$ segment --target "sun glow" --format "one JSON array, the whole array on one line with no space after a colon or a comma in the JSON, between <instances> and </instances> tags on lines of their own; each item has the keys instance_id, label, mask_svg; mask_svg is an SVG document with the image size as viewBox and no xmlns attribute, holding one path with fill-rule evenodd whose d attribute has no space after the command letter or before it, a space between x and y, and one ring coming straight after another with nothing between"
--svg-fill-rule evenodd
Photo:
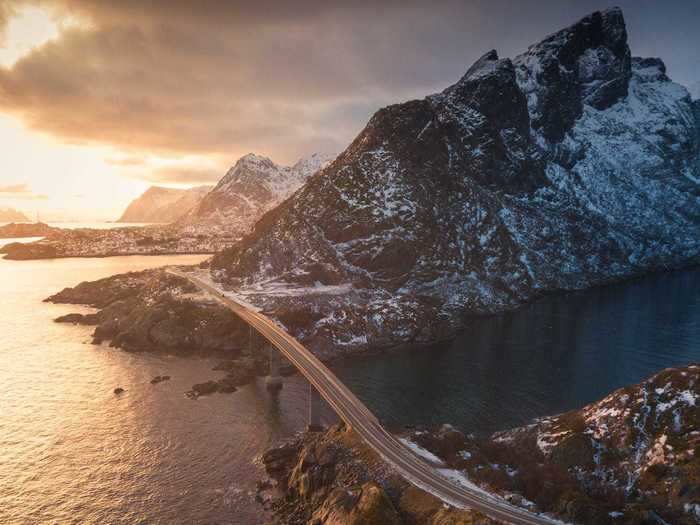
<instances>
[{"instance_id":1,"label":"sun glow","mask_svg":"<svg viewBox=\"0 0 700 525\"><path fill-rule=\"evenodd\" d=\"M27 6L17 11L8 21L4 35L0 35L0 66L10 68L19 60L36 48L58 37L64 29L83 25L72 17L57 17L39 7Z\"/></svg>"}]
</instances>

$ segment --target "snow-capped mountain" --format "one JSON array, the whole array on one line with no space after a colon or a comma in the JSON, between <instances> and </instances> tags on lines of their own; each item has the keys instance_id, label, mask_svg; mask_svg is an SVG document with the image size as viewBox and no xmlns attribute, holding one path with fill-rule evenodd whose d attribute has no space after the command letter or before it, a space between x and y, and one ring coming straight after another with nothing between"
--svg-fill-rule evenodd
<instances>
[{"instance_id":1,"label":"snow-capped mountain","mask_svg":"<svg viewBox=\"0 0 700 525\"><path fill-rule=\"evenodd\" d=\"M685 88L670 81L661 59L631 57L622 11L615 9L593 14L533 46L513 60L488 52L456 84L437 94L379 110L349 147L332 163L310 178L303 188L259 221L251 235L213 259L212 276L266 309L318 351L436 340L459 330L468 315L505 310L547 292L582 288L655 270L697 263L700 259L700 141L697 110ZM262 158L254 163L273 170Z\"/></svg>"},{"instance_id":2,"label":"snow-capped mountain","mask_svg":"<svg viewBox=\"0 0 700 525\"><path fill-rule=\"evenodd\" d=\"M266 212L287 198L302 186L308 178L331 160L322 154L316 154L300 160L291 167L277 165L268 158L250 153L239 159L219 182L185 218L184 224L216 224L225 226L229 230L243 234L248 233L253 224Z\"/></svg>"},{"instance_id":3,"label":"snow-capped mountain","mask_svg":"<svg viewBox=\"0 0 700 525\"><path fill-rule=\"evenodd\" d=\"M130 203L120 218L117 222L170 223L176 221L185 215L196 206L211 189L211 186L201 186L188 189L181 189L152 186L136 199Z\"/></svg>"}]
</instances>

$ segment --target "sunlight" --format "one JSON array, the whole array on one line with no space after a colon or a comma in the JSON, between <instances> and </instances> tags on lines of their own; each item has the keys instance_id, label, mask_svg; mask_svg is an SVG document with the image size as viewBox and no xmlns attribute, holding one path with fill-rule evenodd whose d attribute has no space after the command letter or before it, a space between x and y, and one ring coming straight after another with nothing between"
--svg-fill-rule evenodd
<instances>
[{"instance_id":1,"label":"sunlight","mask_svg":"<svg viewBox=\"0 0 700 525\"><path fill-rule=\"evenodd\" d=\"M19 60L36 48L59 36L61 32L67 28L79 25L78 21L71 17L61 18L60 19L40 7L23 7L8 22L4 37L0 42L0 66L10 68Z\"/></svg>"}]
</instances>

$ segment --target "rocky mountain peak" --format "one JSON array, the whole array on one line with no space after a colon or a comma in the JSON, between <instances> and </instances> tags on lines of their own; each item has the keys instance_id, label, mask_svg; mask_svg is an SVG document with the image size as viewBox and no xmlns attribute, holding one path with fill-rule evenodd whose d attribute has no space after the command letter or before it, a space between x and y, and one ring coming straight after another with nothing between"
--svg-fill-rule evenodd
<instances>
[{"instance_id":1,"label":"rocky mountain peak","mask_svg":"<svg viewBox=\"0 0 700 525\"><path fill-rule=\"evenodd\" d=\"M527 101L517 83L515 69L512 61L507 58L500 60L496 51L492 50L485 54L473 64L456 84L447 88L442 94L442 98L451 99L451 106L456 103L476 110L489 120L491 127L501 129L510 129L520 134L524 139L529 133L529 117L527 107Z\"/></svg>"},{"instance_id":2,"label":"rocky mountain peak","mask_svg":"<svg viewBox=\"0 0 700 525\"><path fill-rule=\"evenodd\" d=\"M279 321L317 348L342 348L398 341L431 340L462 325L466 314L498 311L550 291L575 289L639 274L650 269L690 264L700 256L698 191L700 148L697 127L700 121L685 88L668 81L661 60L631 59L624 22L619 8L593 14L533 46L513 60L500 58L494 50L483 55L458 82L438 94L379 109L344 153L285 202L259 219L250 235L212 259L212 276L226 286L250 291L246 299L274 314ZM274 294L265 294L265 287L275 288Z\"/></svg>"},{"instance_id":3,"label":"rocky mountain peak","mask_svg":"<svg viewBox=\"0 0 700 525\"><path fill-rule=\"evenodd\" d=\"M333 156L325 153L314 153L310 156L299 159L291 168L294 171L305 173L312 174L324 167L333 160Z\"/></svg>"},{"instance_id":4,"label":"rocky mountain peak","mask_svg":"<svg viewBox=\"0 0 700 525\"><path fill-rule=\"evenodd\" d=\"M627 95L631 71L631 56L627 41L627 33L623 13L618 7L589 15L573 25L551 35L529 49L514 60L519 85L526 95L533 129L550 142L560 142L582 113L584 104L600 110L605 109Z\"/></svg>"}]
</instances>

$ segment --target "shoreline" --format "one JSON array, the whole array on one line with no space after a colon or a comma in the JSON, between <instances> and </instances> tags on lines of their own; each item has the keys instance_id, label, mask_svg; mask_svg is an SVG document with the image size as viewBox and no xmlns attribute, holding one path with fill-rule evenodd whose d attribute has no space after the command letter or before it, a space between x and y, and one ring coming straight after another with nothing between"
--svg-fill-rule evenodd
<instances>
[{"instance_id":1,"label":"shoreline","mask_svg":"<svg viewBox=\"0 0 700 525\"><path fill-rule=\"evenodd\" d=\"M9 254L5 254L2 258L9 261L24 261L41 260L64 259L68 259L75 258L80 259L91 258L100 259L112 257L145 256L157 256L180 255L213 255L218 252L210 251L166 251L168 252L130 253L114 253L82 255L56 255L49 257L26 257L18 258L10 257Z\"/></svg>"}]
</instances>

